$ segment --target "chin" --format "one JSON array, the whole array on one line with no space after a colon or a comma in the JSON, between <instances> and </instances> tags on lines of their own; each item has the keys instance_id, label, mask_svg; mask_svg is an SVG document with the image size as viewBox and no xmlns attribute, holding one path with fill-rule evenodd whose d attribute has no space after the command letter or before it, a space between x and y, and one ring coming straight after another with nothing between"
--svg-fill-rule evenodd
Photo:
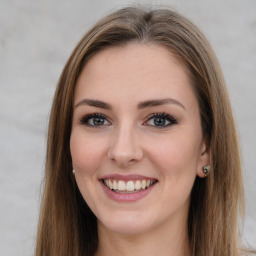
<instances>
[{"instance_id":1,"label":"chin","mask_svg":"<svg viewBox=\"0 0 256 256\"><path fill-rule=\"evenodd\" d=\"M105 215L103 220L98 220L99 229L101 226L105 229L109 230L112 232L127 235L134 235L146 232L150 229L151 224L147 220L145 217L141 217L137 216L140 214L136 213L132 213L134 214L129 213L123 214L119 213L121 214L112 214L110 218L105 218Z\"/></svg>"}]
</instances>

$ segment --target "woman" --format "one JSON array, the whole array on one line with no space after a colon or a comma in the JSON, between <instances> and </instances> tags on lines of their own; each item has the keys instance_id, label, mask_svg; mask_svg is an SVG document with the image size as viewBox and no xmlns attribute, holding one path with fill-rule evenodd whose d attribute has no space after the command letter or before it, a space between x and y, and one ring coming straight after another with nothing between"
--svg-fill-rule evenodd
<instances>
[{"instance_id":1,"label":"woman","mask_svg":"<svg viewBox=\"0 0 256 256\"><path fill-rule=\"evenodd\" d=\"M241 255L237 223L239 214L243 213L243 190L238 143L231 109L223 77L216 57L207 40L197 28L185 18L169 9L151 10L129 7L115 12L98 22L82 39L74 50L65 67L60 78L53 103L49 126L45 181L38 232L36 252L36 256L67 255L161 255L232 256Z\"/></svg>"}]
</instances>

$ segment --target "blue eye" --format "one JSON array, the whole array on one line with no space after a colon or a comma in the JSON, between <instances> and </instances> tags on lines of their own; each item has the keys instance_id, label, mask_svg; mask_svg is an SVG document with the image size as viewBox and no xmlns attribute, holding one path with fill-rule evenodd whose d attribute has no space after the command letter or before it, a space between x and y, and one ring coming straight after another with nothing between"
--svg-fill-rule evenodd
<instances>
[{"instance_id":1,"label":"blue eye","mask_svg":"<svg viewBox=\"0 0 256 256\"><path fill-rule=\"evenodd\" d=\"M177 122L173 117L168 114L164 113L156 113L152 114L147 117L147 121L144 124L151 126L153 126L157 128L164 128L177 123Z\"/></svg>"},{"instance_id":2,"label":"blue eye","mask_svg":"<svg viewBox=\"0 0 256 256\"><path fill-rule=\"evenodd\" d=\"M107 126L111 124L107 119L105 115L96 113L92 114L90 114L83 117L80 121L80 123L88 126L95 127Z\"/></svg>"}]
</instances>

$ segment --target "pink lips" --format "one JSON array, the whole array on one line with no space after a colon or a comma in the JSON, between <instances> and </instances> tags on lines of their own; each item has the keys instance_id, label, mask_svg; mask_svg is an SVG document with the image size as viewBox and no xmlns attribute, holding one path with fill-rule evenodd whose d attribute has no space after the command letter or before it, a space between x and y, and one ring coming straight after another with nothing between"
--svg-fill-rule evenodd
<instances>
[{"instance_id":1,"label":"pink lips","mask_svg":"<svg viewBox=\"0 0 256 256\"><path fill-rule=\"evenodd\" d=\"M104 179L109 179L124 180L124 181L131 180L138 180L149 179L156 180L155 178L151 177L144 176L140 175L127 175L113 174L109 174L111 175L107 175L100 178L101 180Z\"/></svg>"},{"instance_id":2,"label":"pink lips","mask_svg":"<svg viewBox=\"0 0 256 256\"><path fill-rule=\"evenodd\" d=\"M127 181L131 180L135 181L138 180L156 180L155 178L138 175L128 175L110 174L112 175L107 175L99 179L101 185L103 189L107 196L111 198L113 200L119 202L134 202L139 200L147 196L154 188L157 183L157 182L153 184L146 189L141 190L132 192L130 193L118 193L112 190L104 184L103 180L109 179L116 180L120 180Z\"/></svg>"}]
</instances>

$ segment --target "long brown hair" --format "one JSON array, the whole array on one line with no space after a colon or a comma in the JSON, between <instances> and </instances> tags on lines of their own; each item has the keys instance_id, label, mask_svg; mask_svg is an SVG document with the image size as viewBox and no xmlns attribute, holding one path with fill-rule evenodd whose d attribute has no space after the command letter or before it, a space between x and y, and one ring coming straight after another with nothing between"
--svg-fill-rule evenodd
<instances>
[{"instance_id":1,"label":"long brown hair","mask_svg":"<svg viewBox=\"0 0 256 256\"><path fill-rule=\"evenodd\" d=\"M243 190L238 142L229 99L221 70L216 57L208 41L195 25L176 12L167 8L161 9L149 10L143 7L127 7L111 14L100 21L83 37L74 50L67 62L60 77L53 102L49 125L44 188L38 230L36 250L36 256L82 256L86 255L91 256L95 253L97 246L97 224L96 219L81 196L72 175L72 163L69 144L71 129L74 88L78 77L83 67L90 57L108 47L121 46L131 42L154 44L164 47L170 50L184 66L189 76L199 103L203 134L207 137L211 158L211 168L210 175L205 179L196 178L191 194L191 200L189 214L188 230L193 256L236 256L240 254L239 247L239 233L237 220L243 206Z\"/></svg>"}]
</instances>

